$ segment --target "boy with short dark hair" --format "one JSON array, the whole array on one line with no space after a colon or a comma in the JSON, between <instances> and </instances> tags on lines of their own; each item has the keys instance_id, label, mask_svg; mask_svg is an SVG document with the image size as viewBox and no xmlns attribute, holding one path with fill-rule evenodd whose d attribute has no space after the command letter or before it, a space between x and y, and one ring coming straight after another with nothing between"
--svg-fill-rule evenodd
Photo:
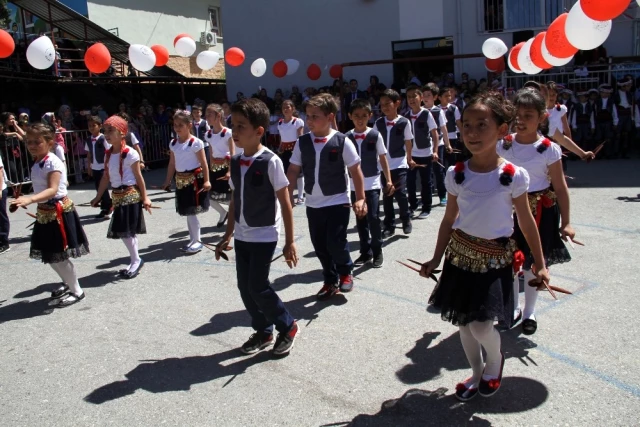
<instances>
[{"instance_id":1,"label":"boy with short dark hair","mask_svg":"<svg viewBox=\"0 0 640 427\"><path fill-rule=\"evenodd\" d=\"M384 116L377 120L375 125L377 130L382 134L387 150L387 156L391 173L392 184L396 187L393 195L384 195L383 199L384 215L384 228L383 237L392 237L395 233L395 215L393 201L394 196L398 204L400 212L400 218L402 222L404 234L411 234L412 226L407 195L407 173L409 169L415 167L412 157L413 135L410 122L407 118L397 115L401 104L401 97L394 89L386 89L380 97L380 107ZM382 185L387 186L387 181L384 177Z\"/></svg>"},{"instance_id":2,"label":"boy with short dark hair","mask_svg":"<svg viewBox=\"0 0 640 427\"><path fill-rule=\"evenodd\" d=\"M194 135L204 143L205 156L207 160L208 165L210 166L210 154L211 148L205 137L206 133L210 130L210 127L206 120L202 118L202 106L199 104L194 104L191 110L191 114L193 118L192 128L191 133Z\"/></svg>"},{"instance_id":3,"label":"boy with short dark hair","mask_svg":"<svg viewBox=\"0 0 640 427\"><path fill-rule=\"evenodd\" d=\"M349 118L356 126L345 135L353 144L361 160L360 167L364 176L364 188L367 207L367 217L358 218L356 223L360 242L360 257L354 261L354 266L360 266L372 261L373 268L381 268L383 264L382 243L382 235L379 204L380 194L382 186L380 177L382 172L387 183L384 189L384 194L392 194L394 190L386 154L387 153L382 136L378 131L367 126L372 114L371 104L365 99L355 99L350 106ZM355 202L356 196L352 182L351 201Z\"/></svg>"},{"instance_id":4,"label":"boy with short dark hair","mask_svg":"<svg viewBox=\"0 0 640 427\"><path fill-rule=\"evenodd\" d=\"M588 100L588 91L583 91L578 93L578 102L574 105L571 116L571 122L572 134L574 137L574 141L585 151L589 150L591 142L592 136L595 132L595 118L594 109Z\"/></svg>"},{"instance_id":5,"label":"boy with short dark hair","mask_svg":"<svg viewBox=\"0 0 640 427\"><path fill-rule=\"evenodd\" d=\"M445 87L440 90L439 98L440 102L440 108L444 111L447 120L446 124L450 148L445 147L444 140L442 145L447 154L445 159L441 160L441 163L448 167L453 165L458 161L462 160L462 156L457 154L453 153L452 149L454 149L461 153L464 149L463 141L458 136L458 132L462 127L461 118L461 114L458 106L452 103L455 95L455 90L450 87Z\"/></svg>"},{"instance_id":6,"label":"boy with short dark hair","mask_svg":"<svg viewBox=\"0 0 640 427\"><path fill-rule=\"evenodd\" d=\"M437 152L434 148L434 153L437 153L439 159L443 159L445 150L451 151L451 147L449 137L447 125L447 120L445 112L441 107L435 105L435 101L437 101L440 93L440 90L437 85L433 83L428 83L423 89L423 102L425 107L431 112L437 127L439 135L439 143L437 147ZM444 181L445 175L445 169L442 165L442 160L434 164L433 171L436 183L436 187L441 206L446 206L447 202L446 196L447 192Z\"/></svg>"},{"instance_id":7,"label":"boy with short dark hair","mask_svg":"<svg viewBox=\"0 0 640 427\"><path fill-rule=\"evenodd\" d=\"M290 196L293 197L294 187L301 170L305 179L306 208L311 240L316 254L322 264L324 283L317 296L320 300L329 299L340 291L349 292L353 289L352 262L348 248L347 231L350 213L350 184L347 173L347 168L351 175L355 189L355 200L353 207L357 217L364 217L368 210L365 202L364 179L360 166L360 159L353 144L346 142L346 136L331 128L339 107L331 94L320 94L310 99L307 104L306 112L307 122L310 132L299 137L293 151L287 175L290 185Z\"/></svg>"},{"instance_id":8,"label":"boy with short dark hair","mask_svg":"<svg viewBox=\"0 0 640 427\"><path fill-rule=\"evenodd\" d=\"M293 215L288 192L288 183L281 160L270 150L262 145L261 141L269 125L269 109L263 102L257 99L242 99L232 106L231 115L234 126L233 138L236 145L244 150L242 154L234 155L231 160L229 185L232 191L226 232L216 249L217 261L234 237L238 286L242 300L252 319L252 327L256 331L240 349L244 354L254 354L274 344L273 333L274 324L279 333L272 353L277 356L289 355L299 330L298 325L272 287L268 278L272 259L279 237L281 220L285 226L285 244L283 253L290 268L297 265L298 257L294 237Z\"/></svg>"},{"instance_id":9,"label":"boy with short dark hair","mask_svg":"<svg viewBox=\"0 0 640 427\"><path fill-rule=\"evenodd\" d=\"M111 147L102 133L101 134L102 119L96 116L90 116L87 120L88 129L91 135L89 139L85 143L85 150L87 153L87 161L89 165L88 171L88 175L94 179L96 192L98 191L104 172L105 166L104 162L106 153ZM109 192L105 191L102 196L100 206L101 212L95 217L98 219L110 219L111 216L112 202Z\"/></svg>"}]
</instances>

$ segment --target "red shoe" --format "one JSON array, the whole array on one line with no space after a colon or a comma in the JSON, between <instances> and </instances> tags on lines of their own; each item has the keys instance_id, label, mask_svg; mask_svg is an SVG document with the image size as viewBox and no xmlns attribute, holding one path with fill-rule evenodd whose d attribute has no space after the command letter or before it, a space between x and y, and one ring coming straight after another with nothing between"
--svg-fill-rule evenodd
<instances>
[{"instance_id":1,"label":"red shoe","mask_svg":"<svg viewBox=\"0 0 640 427\"><path fill-rule=\"evenodd\" d=\"M343 276L340 276L340 283L339 287L341 292L345 293L353 291L352 290L354 285L353 282L353 276L351 275L347 275Z\"/></svg>"},{"instance_id":2,"label":"red shoe","mask_svg":"<svg viewBox=\"0 0 640 427\"><path fill-rule=\"evenodd\" d=\"M329 284L325 283L322 288L317 294L317 298L320 300L325 300L329 299L335 295L339 292L339 290L337 286L333 284Z\"/></svg>"},{"instance_id":3,"label":"red shoe","mask_svg":"<svg viewBox=\"0 0 640 427\"><path fill-rule=\"evenodd\" d=\"M489 397L496 393L500 389L503 373L503 369L505 360L504 358L504 354L501 352L502 359L499 377L496 379L487 380L481 379L479 385L479 392L481 396L485 397Z\"/></svg>"},{"instance_id":4,"label":"red shoe","mask_svg":"<svg viewBox=\"0 0 640 427\"><path fill-rule=\"evenodd\" d=\"M462 383L458 383L456 386L456 390L455 397L460 401L465 402L469 401L475 397L478 393L478 387L470 388L466 388L468 387L464 384L472 378L468 378Z\"/></svg>"}]
</instances>

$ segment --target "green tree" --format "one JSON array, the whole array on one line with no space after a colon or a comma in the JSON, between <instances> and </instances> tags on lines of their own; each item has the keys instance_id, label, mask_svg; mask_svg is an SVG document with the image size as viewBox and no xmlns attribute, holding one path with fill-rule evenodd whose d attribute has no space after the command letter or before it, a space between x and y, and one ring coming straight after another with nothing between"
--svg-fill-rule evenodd
<instances>
[{"instance_id":1,"label":"green tree","mask_svg":"<svg viewBox=\"0 0 640 427\"><path fill-rule=\"evenodd\" d=\"M7 6L7 0L0 0L0 28L6 28L11 20L10 17L10 12Z\"/></svg>"}]
</instances>

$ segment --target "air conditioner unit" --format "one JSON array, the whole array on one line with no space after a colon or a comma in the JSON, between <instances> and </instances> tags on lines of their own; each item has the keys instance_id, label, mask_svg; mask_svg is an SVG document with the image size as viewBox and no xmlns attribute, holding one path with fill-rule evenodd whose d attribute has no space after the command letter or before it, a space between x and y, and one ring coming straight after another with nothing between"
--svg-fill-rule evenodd
<instances>
[{"instance_id":1,"label":"air conditioner unit","mask_svg":"<svg viewBox=\"0 0 640 427\"><path fill-rule=\"evenodd\" d=\"M217 34L214 32L201 32L200 43L204 46L216 46L217 44Z\"/></svg>"}]
</instances>

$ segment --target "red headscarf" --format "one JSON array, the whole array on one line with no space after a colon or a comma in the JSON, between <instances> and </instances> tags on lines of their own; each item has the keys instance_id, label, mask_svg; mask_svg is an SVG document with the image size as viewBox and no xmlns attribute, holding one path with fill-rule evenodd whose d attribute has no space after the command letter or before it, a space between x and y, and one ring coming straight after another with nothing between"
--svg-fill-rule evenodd
<instances>
[{"instance_id":1,"label":"red headscarf","mask_svg":"<svg viewBox=\"0 0 640 427\"><path fill-rule=\"evenodd\" d=\"M104 122L104 126L111 126L117 129L123 136L124 137L128 132L128 125L127 121L120 117L116 115L114 115L110 117Z\"/></svg>"}]
</instances>

